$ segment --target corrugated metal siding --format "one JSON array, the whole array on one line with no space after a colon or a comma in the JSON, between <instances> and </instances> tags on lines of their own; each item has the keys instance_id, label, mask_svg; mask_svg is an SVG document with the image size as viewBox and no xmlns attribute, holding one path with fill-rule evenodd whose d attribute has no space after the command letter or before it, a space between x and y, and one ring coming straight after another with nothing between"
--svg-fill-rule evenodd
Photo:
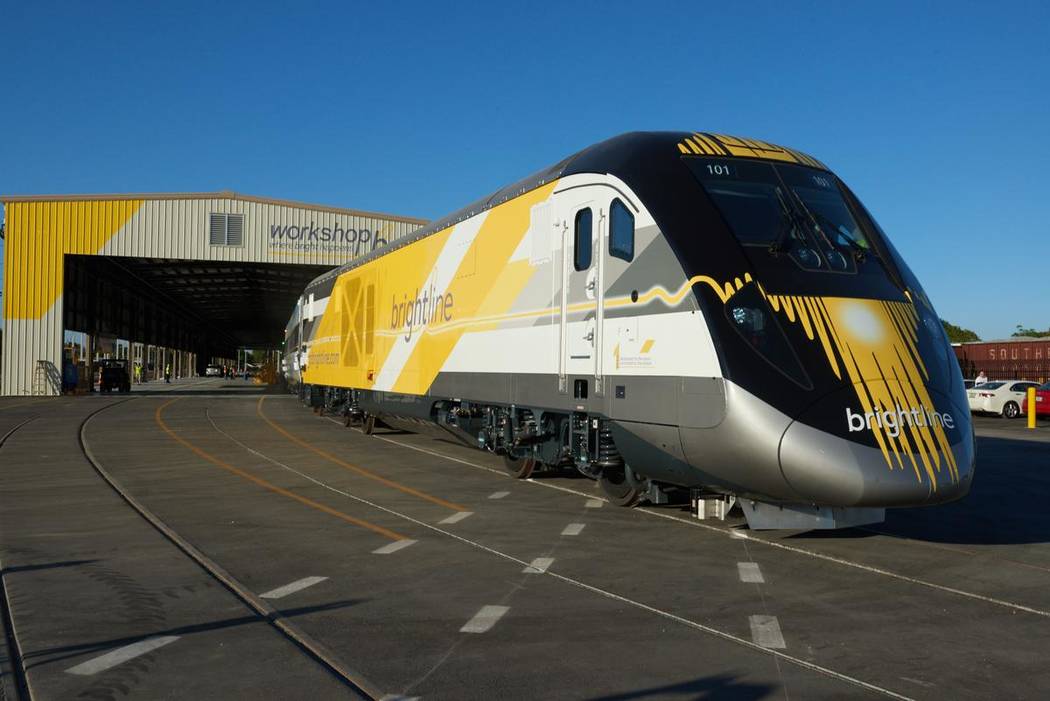
<instances>
[{"instance_id":1,"label":"corrugated metal siding","mask_svg":"<svg viewBox=\"0 0 1050 701\"><path fill-rule=\"evenodd\" d=\"M63 254L72 253L211 261L259 262L338 266L369 252L376 233L389 244L419 228L419 223L265 202L220 197L178 199L47 201L12 201L5 205L6 230L3 311L5 322L0 395L25 395L41 389L34 386L36 360L47 361L61 373ZM211 213L244 214L243 244L239 246L210 246L208 220ZM321 242L323 228L358 231L354 243ZM316 239L298 237L289 250L287 237L277 238L270 234L273 226L290 232L312 230ZM360 244L362 230L368 230L370 242ZM311 250L297 250L305 242Z\"/></svg>"}]
</instances>

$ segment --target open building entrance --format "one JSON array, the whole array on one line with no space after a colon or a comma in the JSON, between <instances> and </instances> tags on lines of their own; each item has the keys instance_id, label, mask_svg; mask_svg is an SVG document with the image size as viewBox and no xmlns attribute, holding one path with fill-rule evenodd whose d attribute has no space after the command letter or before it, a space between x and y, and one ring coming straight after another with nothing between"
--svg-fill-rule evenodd
<instances>
[{"instance_id":1,"label":"open building entrance","mask_svg":"<svg viewBox=\"0 0 1050 701\"><path fill-rule=\"evenodd\" d=\"M295 264L230 262L80 255L66 255L64 263L63 335L64 345L61 383L67 392L75 386L86 392L96 378L96 362L104 358L126 358L131 375L138 363L143 381L163 380L167 368L173 377L204 376L209 363L243 372L249 349L263 352L280 348L287 319L306 284L332 266ZM54 382L55 378L42 377L43 382Z\"/></svg>"}]
</instances>

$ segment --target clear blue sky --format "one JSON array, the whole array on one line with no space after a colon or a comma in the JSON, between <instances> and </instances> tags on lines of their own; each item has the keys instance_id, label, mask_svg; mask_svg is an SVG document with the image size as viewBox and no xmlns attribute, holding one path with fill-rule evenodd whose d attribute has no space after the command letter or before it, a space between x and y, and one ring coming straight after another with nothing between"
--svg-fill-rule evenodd
<instances>
[{"instance_id":1,"label":"clear blue sky","mask_svg":"<svg viewBox=\"0 0 1050 701\"><path fill-rule=\"evenodd\" d=\"M830 165L865 201L919 276L942 316L990 338L1008 335L1018 325L1050 328L1050 137L1050 4L1033 3L701 3L479 3L474 9L448 9L457 3L61 3L4 1L0 25L4 84L0 121L0 193L63 193L236 190L245 193L434 218L596 141L629 130L674 129L719 131L765 139L808 151Z\"/></svg>"}]
</instances>

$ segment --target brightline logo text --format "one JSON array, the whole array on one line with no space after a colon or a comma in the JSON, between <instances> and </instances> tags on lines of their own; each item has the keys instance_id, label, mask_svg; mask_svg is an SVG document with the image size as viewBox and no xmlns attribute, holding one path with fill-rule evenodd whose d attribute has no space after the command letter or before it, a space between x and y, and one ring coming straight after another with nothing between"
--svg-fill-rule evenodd
<instances>
[{"instance_id":1,"label":"brightline logo text","mask_svg":"<svg viewBox=\"0 0 1050 701\"><path fill-rule=\"evenodd\" d=\"M924 407L918 408L903 409L898 405L894 411L854 413L850 407L846 407L846 415L849 432L856 432L874 428L873 424L878 427L884 428L890 437L897 437L900 433L902 427L907 426L915 428L942 426L952 430L955 426L953 417L949 414L929 410Z\"/></svg>"}]
</instances>

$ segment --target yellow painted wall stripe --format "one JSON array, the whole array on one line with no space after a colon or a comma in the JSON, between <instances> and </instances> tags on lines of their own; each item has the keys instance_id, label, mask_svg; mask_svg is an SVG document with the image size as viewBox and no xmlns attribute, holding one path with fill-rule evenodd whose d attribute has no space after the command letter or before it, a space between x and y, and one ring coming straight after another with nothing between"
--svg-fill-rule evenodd
<instances>
[{"instance_id":1,"label":"yellow painted wall stripe","mask_svg":"<svg viewBox=\"0 0 1050 701\"><path fill-rule=\"evenodd\" d=\"M142 206L143 200L113 200L109 201L36 202L14 202L7 205L8 229L6 233L5 249L3 315L7 319L41 319L62 293L64 281L64 254L96 254L131 218Z\"/></svg>"}]
</instances>

